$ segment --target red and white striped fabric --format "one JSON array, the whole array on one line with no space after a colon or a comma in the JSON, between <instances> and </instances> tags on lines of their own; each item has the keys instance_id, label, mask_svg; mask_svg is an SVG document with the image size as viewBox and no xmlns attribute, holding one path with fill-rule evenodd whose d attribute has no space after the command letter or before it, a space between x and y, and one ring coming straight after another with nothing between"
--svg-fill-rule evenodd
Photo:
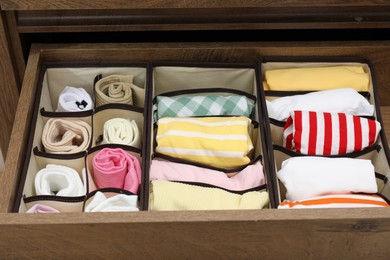
<instances>
[{"instance_id":1,"label":"red and white striped fabric","mask_svg":"<svg viewBox=\"0 0 390 260\"><path fill-rule=\"evenodd\" d=\"M294 111L291 116L287 119L284 129L283 136L283 144L286 148L302 154L313 155L338 155L360 151L374 144L381 129L379 121L364 118L343 113L334 113L307 111Z\"/></svg>"}]
</instances>

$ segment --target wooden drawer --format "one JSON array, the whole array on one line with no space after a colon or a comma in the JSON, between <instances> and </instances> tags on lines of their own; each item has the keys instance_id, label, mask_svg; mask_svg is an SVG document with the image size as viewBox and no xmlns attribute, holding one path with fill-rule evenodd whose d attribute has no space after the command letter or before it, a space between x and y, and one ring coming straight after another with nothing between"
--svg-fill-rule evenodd
<instances>
[{"instance_id":1,"label":"wooden drawer","mask_svg":"<svg viewBox=\"0 0 390 260\"><path fill-rule=\"evenodd\" d=\"M26 158L30 153L27 146L33 120L33 113L40 70L42 62L76 61L113 62L137 61L146 62L183 62L215 62L246 63L255 62L264 56L357 56L369 59L374 66L385 127L390 128L390 96L386 94L390 83L390 42L367 43L363 42L308 42L263 43L183 43L161 44L110 44L34 45L30 53L6 162L6 169L0 180L2 194L0 202L1 247L0 254L5 257L22 257L26 258L43 257L123 258L132 256L138 259L160 258L165 259L190 258L230 258L234 259L249 258L291 258L295 259L308 258L368 258L385 259L390 250L386 240L390 222L390 208L294 210L281 210L273 209L234 211L194 211L119 213L72 213L50 214L23 214L11 213Z\"/></svg>"}]
</instances>

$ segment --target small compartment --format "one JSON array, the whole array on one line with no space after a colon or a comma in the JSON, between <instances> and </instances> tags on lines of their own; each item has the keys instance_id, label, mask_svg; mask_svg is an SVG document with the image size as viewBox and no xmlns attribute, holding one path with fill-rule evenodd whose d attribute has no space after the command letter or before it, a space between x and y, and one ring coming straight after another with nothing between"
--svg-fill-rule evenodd
<instances>
[{"instance_id":1,"label":"small compartment","mask_svg":"<svg viewBox=\"0 0 390 260\"><path fill-rule=\"evenodd\" d=\"M86 196L83 208L83 212L134 212L139 211L140 206L137 204L139 203L138 196L128 191L119 189L109 188L95 190Z\"/></svg>"},{"instance_id":2,"label":"small compartment","mask_svg":"<svg viewBox=\"0 0 390 260\"><path fill-rule=\"evenodd\" d=\"M377 194L385 199L384 205L390 196L387 177L390 172L389 163L389 153L380 112L372 68L369 61L359 58L337 58L311 57L303 58L281 57L267 57L262 60L261 67L262 80L267 104L267 109L270 134L269 144L274 153L270 153L270 160L275 162L273 172L280 172L282 163L291 157L304 156L327 157L336 159L345 157L368 160L374 167L370 178L376 180L377 188ZM310 79L319 80L320 76L330 87L323 86L315 87L314 80L311 88L300 81L302 78L310 81ZM277 87L276 82L290 82L292 87L296 84L295 79L300 84L304 85L304 88ZM359 68L359 73L347 76L338 70L350 67ZM286 189L283 184L279 181L278 203L285 199ZM326 192L320 196L331 196L331 200L338 200L343 201L345 194L330 194ZM267 81L270 75L280 77L273 81L274 86L270 88ZM304 70L314 75L303 76ZM297 125L293 125L295 117L297 118ZM274 75L267 72L276 70ZM337 74L332 77L330 71ZM352 77L346 80L341 77ZM323 200L317 197L312 199ZM305 146L302 150L297 148ZM333 86L332 79L336 82ZM348 203L340 207L348 206ZM294 75L293 71L299 73Z\"/></svg>"},{"instance_id":3,"label":"small compartment","mask_svg":"<svg viewBox=\"0 0 390 260\"><path fill-rule=\"evenodd\" d=\"M264 167L265 184L255 188L256 192L268 191L266 208L273 206L272 188L269 184L272 177L267 170L266 163L262 158L264 147L262 125L258 123L262 118L261 105L263 97L258 84L255 64L227 64L199 63L195 64L185 63L173 64L166 63L153 65L153 78L150 96L153 102L153 108L149 107L153 114L149 114L151 141L149 149L151 163L166 163L169 167L178 168L182 167L188 169L183 174L192 168L193 172L208 171L215 171L225 174L226 179L246 168L260 158L261 163ZM192 179L184 182L173 176L158 177L152 180L147 176L146 186L145 190L154 195L144 202L148 204L150 198L149 210L222 209L213 207L208 208L185 206L186 202L176 202L177 208L158 208L155 204L159 199L155 193L167 186L174 186L180 189L193 188L203 196L211 189L226 192L231 196L235 193L228 189L210 184L206 177L197 182ZM223 157L229 157L229 163L222 161ZM232 148L244 150L239 152L234 152ZM244 157L233 158L239 154ZM151 171L156 169L149 165ZM178 195L179 200L185 198ZM232 103L229 99L236 99ZM165 192L160 194L169 194Z\"/></svg>"}]
</instances>

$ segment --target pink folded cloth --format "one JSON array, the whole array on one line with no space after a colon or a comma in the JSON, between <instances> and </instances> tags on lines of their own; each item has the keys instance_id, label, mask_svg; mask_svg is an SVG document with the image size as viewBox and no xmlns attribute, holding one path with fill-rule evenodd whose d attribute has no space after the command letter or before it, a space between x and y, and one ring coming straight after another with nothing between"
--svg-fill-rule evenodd
<instances>
[{"instance_id":1,"label":"pink folded cloth","mask_svg":"<svg viewBox=\"0 0 390 260\"><path fill-rule=\"evenodd\" d=\"M96 186L99 188L114 188L125 189L137 195L141 182L141 169L140 164L137 158L120 148L104 148L94 156L92 160L93 174Z\"/></svg>"},{"instance_id":2,"label":"pink folded cloth","mask_svg":"<svg viewBox=\"0 0 390 260\"><path fill-rule=\"evenodd\" d=\"M34 206L29 209L26 213L61 213L58 210L49 206L44 205L40 204L35 204Z\"/></svg>"},{"instance_id":3,"label":"pink folded cloth","mask_svg":"<svg viewBox=\"0 0 390 260\"><path fill-rule=\"evenodd\" d=\"M265 184L265 180L263 172L263 168L260 161L246 167L246 168L230 177L228 177L226 173L220 171L184 164L166 161L152 160L150 171L150 180L163 180L178 181L204 183L223 188L228 190L237 191L251 189Z\"/></svg>"}]
</instances>

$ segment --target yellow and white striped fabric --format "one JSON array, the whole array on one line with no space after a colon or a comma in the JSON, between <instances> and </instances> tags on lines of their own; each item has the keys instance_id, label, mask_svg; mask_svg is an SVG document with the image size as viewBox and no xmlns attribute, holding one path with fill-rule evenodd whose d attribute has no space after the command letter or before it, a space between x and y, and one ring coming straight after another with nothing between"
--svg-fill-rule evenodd
<instances>
[{"instance_id":1,"label":"yellow and white striped fabric","mask_svg":"<svg viewBox=\"0 0 390 260\"><path fill-rule=\"evenodd\" d=\"M249 154L254 149L251 138L252 128L251 120L245 117L212 117L190 118L179 118L165 117L158 120L158 129L156 139L157 143L156 152L174 157L221 168L231 168L241 166L250 162Z\"/></svg>"}]
</instances>

